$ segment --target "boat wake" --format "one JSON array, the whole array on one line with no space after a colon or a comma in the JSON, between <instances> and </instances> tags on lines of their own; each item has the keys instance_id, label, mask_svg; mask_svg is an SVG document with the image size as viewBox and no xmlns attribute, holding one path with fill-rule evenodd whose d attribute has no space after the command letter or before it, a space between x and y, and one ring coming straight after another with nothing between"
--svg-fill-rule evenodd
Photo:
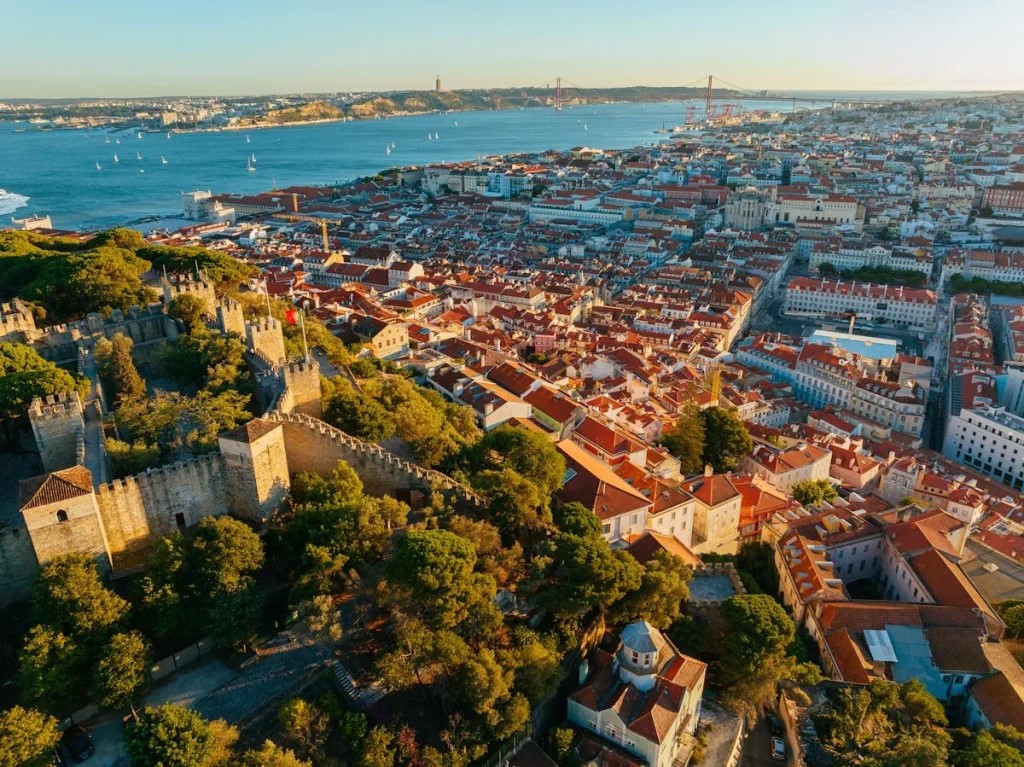
<instances>
[{"instance_id":1,"label":"boat wake","mask_svg":"<svg viewBox=\"0 0 1024 767\"><path fill-rule=\"evenodd\" d=\"M0 215L5 215L13 212L26 205L30 198L19 194L9 193L4 195L0 195Z\"/></svg>"}]
</instances>

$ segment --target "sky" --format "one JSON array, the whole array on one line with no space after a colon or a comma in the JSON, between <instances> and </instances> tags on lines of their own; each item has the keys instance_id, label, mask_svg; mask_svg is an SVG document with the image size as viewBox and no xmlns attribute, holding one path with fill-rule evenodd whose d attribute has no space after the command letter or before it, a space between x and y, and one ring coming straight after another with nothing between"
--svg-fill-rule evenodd
<instances>
[{"instance_id":1,"label":"sky","mask_svg":"<svg viewBox=\"0 0 1024 767\"><path fill-rule=\"evenodd\" d=\"M788 90L1024 90L1024 61L1020 33L1024 26L1024 0L733 0L719 3L693 0L514 0L169 0L0 0L0 27L4 30L0 69L0 98L189 95L243 95L275 93L431 89L438 73L446 89L545 85L558 76L581 87L684 85L711 74L742 88Z\"/></svg>"}]
</instances>

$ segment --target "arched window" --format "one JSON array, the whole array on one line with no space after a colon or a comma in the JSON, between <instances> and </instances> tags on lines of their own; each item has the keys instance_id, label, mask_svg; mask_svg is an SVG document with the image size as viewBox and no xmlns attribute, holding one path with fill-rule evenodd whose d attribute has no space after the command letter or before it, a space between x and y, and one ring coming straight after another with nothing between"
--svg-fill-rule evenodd
<instances>
[{"instance_id":1,"label":"arched window","mask_svg":"<svg viewBox=\"0 0 1024 767\"><path fill-rule=\"evenodd\" d=\"M57 511L56 518L58 522L68 522L68 515L66 511L62 509Z\"/></svg>"}]
</instances>

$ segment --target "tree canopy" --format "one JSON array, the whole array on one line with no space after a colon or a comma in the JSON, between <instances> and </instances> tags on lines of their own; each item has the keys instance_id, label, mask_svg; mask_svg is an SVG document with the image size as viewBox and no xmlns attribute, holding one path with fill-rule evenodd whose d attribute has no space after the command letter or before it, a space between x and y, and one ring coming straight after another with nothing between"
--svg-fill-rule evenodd
<instances>
[{"instance_id":1,"label":"tree canopy","mask_svg":"<svg viewBox=\"0 0 1024 767\"><path fill-rule=\"evenodd\" d=\"M680 414L673 428L662 436L661 443L667 450L680 461L680 472L685 475L700 472L704 465L704 449L705 441L704 422L699 409L690 402Z\"/></svg>"},{"instance_id":2,"label":"tree canopy","mask_svg":"<svg viewBox=\"0 0 1024 767\"><path fill-rule=\"evenodd\" d=\"M60 737L57 720L53 717L32 709L27 709L16 705L0 713L0 767L44 767L52 763L53 749L59 741Z\"/></svg>"},{"instance_id":3,"label":"tree canopy","mask_svg":"<svg viewBox=\"0 0 1024 767\"><path fill-rule=\"evenodd\" d=\"M109 403L119 403L122 399L139 401L146 396L146 386L135 365L132 355L133 341L122 334L116 334L112 340L101 339L96 343L94 353L98 371Z\"/></svg>"},{"instance_id":4,"label":"tree canopy","mask_svg":"<svg viewBox=\"0 0 1024 767\"><path fill-rule=\"evenodd\" d=\"M817 480L806 480L795 484L791 490L791 494L796 501L805 506L816 505L834 500L838 496L838 492L833 484L824 478Z\"/></svg>"},{"instance_id":5,"label":"tree canopy","mask_svg":"<svg viewBox=\"0 0 1024 767\"><path fill-rule=\"evenodd\" d=\"M716 472L733 471L737 466L739 459L751 452L752 440L742 421L734 411L716 407L711 407L701 411L705 437L703 463L711 465Z\"/></svg>"},{"instance_id":6,"label":"tree canopy","mask_svg":"<svg viewBox=\"0 0 1024 767\"><path fill-rule=\"evenodd\" d=\"M77 392L84 397L89 387L88 381L68 373L53 363L43 359L35 350L23 344L3 341L0 345L0 417L12 418L22 416L33 398L56 394Z\"/></svg>"},{"instance_id":7,"label":"tree canopy","mask_svg":"<svg viewBox=\"0 0 1024 767\"><path fill-rule=\"evenodd\" d=\"M125 732L125 743L134 767L203 767L207 764L213 750L214 743L210 725L196 713L180 705L169 704L154 708L147 708L139 714L137 719L127 726Z\"/></svg>"}]
</instances>

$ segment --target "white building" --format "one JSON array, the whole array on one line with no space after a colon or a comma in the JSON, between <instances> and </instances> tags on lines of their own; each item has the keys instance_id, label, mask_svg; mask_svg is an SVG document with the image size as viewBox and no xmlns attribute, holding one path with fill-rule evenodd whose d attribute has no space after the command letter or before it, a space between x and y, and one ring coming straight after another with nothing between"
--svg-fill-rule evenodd
<instances>
[{"instance_id":1,"label":"white building","mask_svg":"<svg viewBox=\"0 0 1024 767\"><path fill-rule=\"evenodd\" d=\"M1005 408L987 406L973 410L963 409L949 419L943 450L944 454L1018 490L1024 489L1024 418L1008 412Z\"/></svg>"},{"instance_id":2,"label":"white building","mask_svg":"<svg viewBox=\"0 0 1024 767\"><path fill-rule=\"evenodd\" d=\"M784 312L801 316L828 317L846 317L852 312L865 320L883 320L894 325L930 329L934 326L937 309L937 296L933 291L850 281L835 281L798 277L788 282L783 308Z\"/></svg>"}]
</instances>

